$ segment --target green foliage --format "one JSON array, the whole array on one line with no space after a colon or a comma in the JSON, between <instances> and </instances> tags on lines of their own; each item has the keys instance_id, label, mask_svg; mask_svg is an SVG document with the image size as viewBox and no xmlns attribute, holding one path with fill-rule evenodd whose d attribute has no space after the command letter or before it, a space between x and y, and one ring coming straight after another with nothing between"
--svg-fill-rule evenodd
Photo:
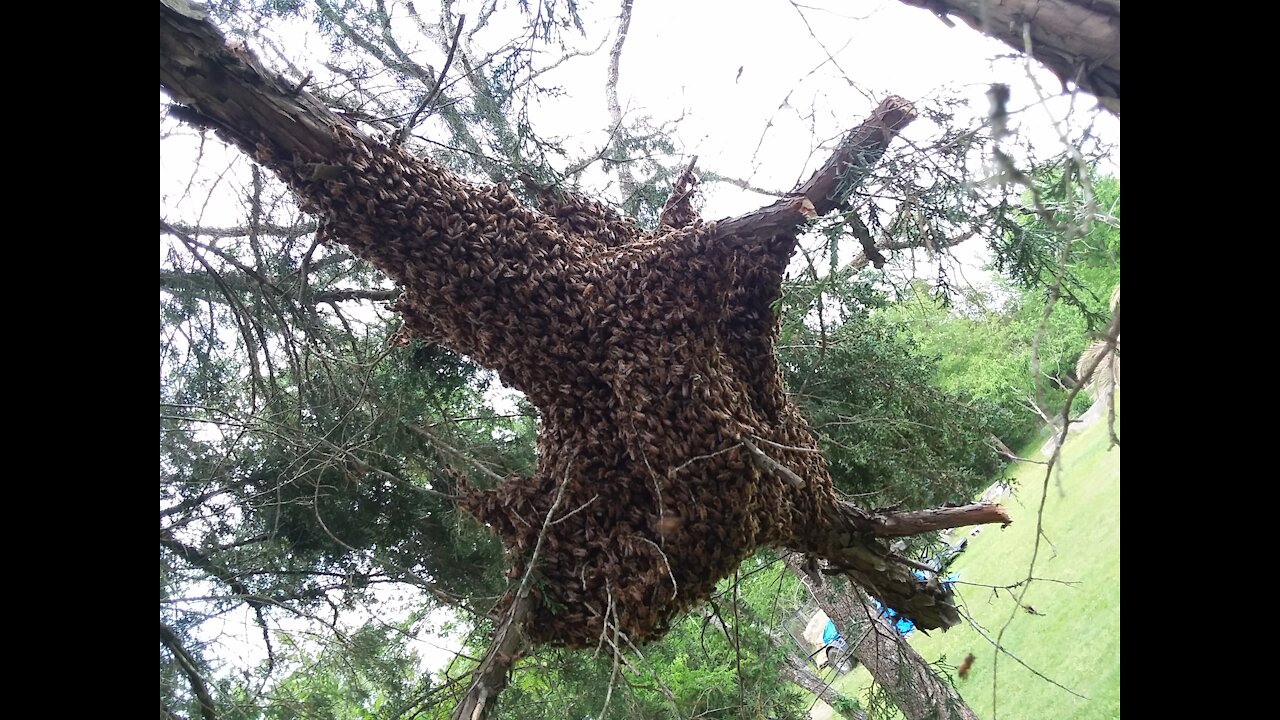
<instances>
[{"instance_id":1,"label":"green foliage","mask_svg":"<svg viewBox=\"0 0 1280 720\"><path fill-rule=\"evenodd\" d=\"M405 633L412 630L412 624L405 628L368 624L336 642L329 643L318 653L313 654L282 637L281 661L296 669L265 691L229 680L224 682L224 695L237 699L228 703L223 715L229 720L343 720L357 718L370 720L387 717L407 717L430 696L430 677L419 670L420 659L406 646Z\"/></svg>"},{"instance_id":2,"label":"green foliage","mask_svg":"<svg viewBox=\"0 0 1280 720\"><path fill-rule=\"evenodd\" d=\"M1020 207L1007 215L1001 233L994 235L991 244L997 269L1018 288L1025 291L1038 291L1044 300L1056 298L1079 315L1092 330L1105 320L1108 299L1120 276L1119 250L1120 188L1118 178L1098 178L1091 170L1088 178L1082 177L1075 161L1064 157L1060 163L1042 170L1037 174Z\"/></svg>"},{"instance_id":3,"label":"green foliage","mask_svg":"<svg viewBox=\"0 0 1280 720\"><path fill-rule=\"evenodd\" d=\"M1092 340L1100 318L1108 317L1111 292L1119 284L1119 180L1095 177L1091 184L1100 215L1092 220L1088 231L1072 241L1058 300L1046 316L1057 275L1057 265L1019 265L1020 261L1003 254L999 267L1013 273L1014 286L1004 289L1009 298L1002 303L991 295L971 294L960 307L939 298L923 282L914 284L878 316L906 331L924 354L937 360L932 382L986 415L996 435L1013 447L1035 439L1045 424L1036 407L1053 416L1059 413L1069 389L1074 387L1076 362ZM1035 238L1039 254L1061 252L1063 245L1032 213L1023 233L1012 237L1004 251L1030 252ZM1063 186L1061 182L1048 182L1041 202L1052 201ZM1076 397L1071 414L1081 413L1091 402L1083 392Z\"/></svg>"},{"instance_id":4,"label":"green foliage","mask_svg":"<svg viewBox=\"0 0 1280 720\"><path fill-rule=\"evenodd\" d=\"M865 712L861 704L856 698L844 695L841 695L833 706L836 713L844 717L855 717L860 713Z\"/></svg>"},{"instance_id":5,"label":"green foliage","mask_svg":"<svg viewBox=\"0 0 1280 720\"><path fill-rule=\"evenodd\" d=\"M810 319L786 324L780 343L780 356L789 389L812 425L838 488L867 504L925 507L965 498L986 484L1002 463L988 440L996 427L981 409L961 401L953 388L939 389L932 384L937 373L936 364L913 345L908 334L871 312L885 301L866 284L836 279L820 286L797 284L789 286L784 317Z\"/></svg>"},{"instance_id":6,"label":"green foliage","mask_svg":"<svg viewBox=\"0 0 1280 720\"><path fill-rule=\"evenodd\" d=\"M379 276L344 254L326 254L303 233L290 229L275 236L253 235L206 241L178 230L162 262L160 424L160 614L224 702L239 687L242 703L267 702L248 689L290 672L298 698L323 672L301 673L302 656L316 648L286 648L281 629L319 624L319 637L335 633L318 616L342 615L339 627L384 602L392 588L427 609L442 599L492 596L504 586L500 547L491 534L456 509L451 496L461 476L479 485L490 481L488 473L525 472L532 467L535 426L530 409L509 417L496 414L481 397L491 378L467 359L430 344L388 349L384 341L395 326L378 315L326 297L340 297L352 287L375 292ZM273 660L249 670L253 680L230 682L223 666L206 662L208 623L230 612L244 612L260 633L256 652L269 652ZM370 708L396 700L390 686L415 687L390 678L357 632L348 642L320 647L329 668L346 662L353 673L374 673L385 687L358 700ZM191 707L189 680L177 667L175 650L161 647L161 701L170 708ZM355 676L331 678L331 697L355 696ZM318 708L309 708L300 717L324 716ZM289 217L256 220L286 225Z\"/></svg>"}]
</instances>

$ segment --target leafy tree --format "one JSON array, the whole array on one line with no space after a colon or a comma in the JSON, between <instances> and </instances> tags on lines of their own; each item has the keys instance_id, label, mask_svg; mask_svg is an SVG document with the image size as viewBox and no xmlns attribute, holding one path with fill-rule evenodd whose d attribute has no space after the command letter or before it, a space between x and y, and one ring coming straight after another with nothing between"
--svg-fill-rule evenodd
<instances>
[{"instance_id":1,"label":"leafy tree","mask_svg":"<svg viewBox=\"0 0 1280 720\"><path fill-rule=\"evenodd\" d=\"M785 326L780 352L791 390L814 428L838 489L873 505L929 506L965 500L987 484L1003 463L988 439L997 428L990 417L955 395L956 386L942 392L932 383L937 372L931 359L917 350L908 333L873 312L885 306L884 296L863 281L837 279L819 286L795 286L789 297L796 305L784 304L785 317L806 318L821 303L829 314L825 325L792 321Z\"/></svg>"},{"instance_id":2,"label":"leafy tree","mask_svg":"<svg viewBox=\"0 0 1280 720\"><path fill-rule=\"evenodd\" d=\"M1119 281L1119 180L1093 176L1084 182L1059 169L1048 174L1026 197L1021 219L995 241L997 268L1009 276L1009 286L995 288L1007 297L1002 303L993 295L972 294L958 307L919 281L880 314L912 335L923 353L938 359L934 381L944 390L960 395L966 402L986 409L996 435L1012 447L1030 442L1045 425L1045 418L1058 415L1069 389L1074 387L1076 362L1110 312L1106 304ZM1087 220L1088 231L1069 240L1046 224L1077 227ZM1087 407L1088 396L1076 395L1076 413ZM1045 313L1052 301L1055 310ZM1085 203L1086 186L1091 199Z\"/></svg>"}]
</instances>

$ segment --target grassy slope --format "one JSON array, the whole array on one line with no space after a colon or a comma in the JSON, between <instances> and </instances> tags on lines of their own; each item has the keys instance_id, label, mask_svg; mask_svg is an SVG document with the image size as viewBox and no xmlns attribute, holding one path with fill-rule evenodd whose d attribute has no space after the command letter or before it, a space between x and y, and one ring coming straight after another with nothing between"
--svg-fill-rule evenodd
<instances>
[{"instance_id":1,"label":"grassy slope","mask_svg":"<svg viewBox=\"0 0 1280 720\"><path fill-rule=\"evenodd\" d=\"M970 651L978 657L966 680L956 681L964 698L981 718L1097 719L1120 717L1120 618L1119 447L1108 450L1105 418L1069 438L1062 457L1060 481L1065 495L1058 494L1059 472L1049 482L1043 529L1051 545L1042 539L1034 576L1080 583L1072 586L1040 581L1032 584L1023 601L1044 616L1034 616L1016 608L1009 592L962 584L957 588L974 620L993 637L1013 615L1002 641L1008 650L1045 675L1089 699L1082 700L1042 680L1004 654L1000 657L997 682L994 647L968 624L928 637L917 631L910 636L911 644L930 662L945 657L945 664L955 667ZM1008 470L1007 477L1018 478L1014 497L1004 499L1014 521L1008 528L988 527L971 539L968 549L952 567L962 582L1005 586L1025 579L1035 538L1036 516L1045 476L1043 465L1021 464ZM861 667L834 683L843 692L862 699L871 679Z\"/></svg>"}]
</instances>

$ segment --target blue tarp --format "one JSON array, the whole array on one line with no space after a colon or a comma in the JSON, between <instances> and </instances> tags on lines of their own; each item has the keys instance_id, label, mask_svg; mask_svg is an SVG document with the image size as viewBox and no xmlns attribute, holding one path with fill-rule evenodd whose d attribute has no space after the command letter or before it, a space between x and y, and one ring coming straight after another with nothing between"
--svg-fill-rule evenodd
<instances>
[{"instance_id":1,"label":"blue tarp","mask_svg":"<svg viewBox=\"0 0 1280 720\"><path fill-rule=\"evenodd\" d=\"M886 618L895 623L898 630L901 635L905 636L914 630L914 624L911 620L899 617L895 610L891 608L884 608L878 600L872 598L872 602L878 610L881 610L881 616ZM947 589L951 588L958 576L953 573L945 578L942 583L943 587ZM919 570L912 570L913 574L918 578L922 580L927 580L926 576Z\"/></svg>"},{"instance_id":2,"label":"blue tarp","mask_svg":"<svg viewBox=\"0 0 1280 720\"><path fill-rule=\"evenodd\" d=\"M885 608L876 598L870 598L877 610L881 611L881 616L893 622L901 635L905 636L914 630L914 623L908 619L898 617L897 613L891 608ZM829 619L823 631L822 638L824 644L830 644L840 638L834 622ZM941 585L949 590L959 576L953 573L946 577ZM912 571L920 580L927 580L926 576L919 570Z\"/></svg>"},{"instance_id":3,"label":"blue tarp","mask_svg":"<svg viewBox=\"0 0 1280 720\"><path fill-rule=\"evenodd\" d=\"M914 630L914 623L908 619L898 617L896 612L891 608L884 608L878 600L872 598L872 602L877 610L881 610L881 616L886 618L894 623L898 631L901 635L905 636Z\"/></svg>"},{"instance_id":4,"label":"blue tarp","mask_svg":"<svg viewBox=\"0 0 1280 720\"><path fill-rule=\"evenodd\" d=\"M829 619L824 628L822 635L822 640L824 644L829 644L840 637L837 629L833 621Z\"/></svg>"}]
</instances>

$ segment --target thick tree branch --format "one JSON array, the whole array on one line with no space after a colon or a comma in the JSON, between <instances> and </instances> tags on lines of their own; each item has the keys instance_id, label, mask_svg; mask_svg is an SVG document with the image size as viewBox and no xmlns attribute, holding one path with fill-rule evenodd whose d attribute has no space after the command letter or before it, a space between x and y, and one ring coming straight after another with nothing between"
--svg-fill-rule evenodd
<instances>
[{"instance_id":1,"label":"thick tree branch","mask_svg":"<svg viewBox=\"0 0 1280 720\"><path fill-rule=\"evenodd\" d=\"M1000 40L1021 53L1028 53L1054 73L1064 85L1069 82L1098 97L1103 106L1118 116L1120 111L1120 0L901 0L906 4L930 10L950 25L949 16L959 17L972 28Z\"/></svg>"},{"instance_id":2,"label":"thick tree branch","mask_svg":"<svg viewBox=\"0 0 1280 720\"><path fill-rule=\"evenodd\" d=\"M229 47L219 31L205 20L206 11L184 0L160 0L160 83L172 96L248 152L256 152L260 161L276 156L325 158L340 156L338 128L367 140L358 128L342 120L309 92L296 90L278 75L265 69L251 53L241 47ZM264 145L256 135L264 130L271 145ZM315 168L314 172L327 172L322 168Z\"/></svg>"},{"instance_id":3,"label":"thick tree branch","mask_svg":"<svg viewBox=\"0 0 1280 720\"><path fill-rule=\"evenodd\" d=\"M716 234L726 242L733 245L753 244L780 234L792 232L799 224L818 216L813 204L807 197L797 196L782 199L766 207L748 214L725 220L716 223Z\"/></svg>"},{"instance_id":4,"label":"thick tree branch","mask_svg":"<svg viewBox=\"0 0 1280 720\"><path fill-rule=\"evenodd\" d=\"M855 588L839 589L830 582L817 586L799 564L799 559L793 555L787 562L788 566L836 626L852 653L893 701L908 720L978 720L976 716L952 686L929 665L867 599L865 595Z\"/></svg>"},{"instance_id":5,"label":"thick tree branch","mask_svg":"<svg viewBox=\"0 0 1280 720\"><path fill-rule=\"evenodd\" d=\"M982 503L955 507L948 507L873 516L875 527L874 534L879 537L905 537L931 531L971 525L998 523L1006 524L1011 522L1008 512L1002 505Z\"/></svg>"},{"instance_id":6,"label":"thick tree branch","mask_svg":"<svg viewBox=\"0 0 1280 720\"><path fill-rule=\"evenodd\" d=\"M831 683L822 681L812 670L808 661L795 652L795 646L790 639L775 628L765 625L764 629L772 646L784 655L785 660L779 667L780 675L809 692L830 706L839 716L854 720L868 720L867 714L859 709L848 713L839 712L841 707L847 707L849 699L842 693L834 689Z\"/></svg>"},{"instance_id":7,"label":"thick tree branch","mask_svg":"<svg viewBox=\"0 0 1280 720\"><path fill-rule=\"evenodd\" d=\"M525 625L538 598L527 592L518 596L495 630L494 641L475 672L470 686L451 716L453 720L481 720L489 715L499 694L506 685L509 674L524 648L527 641L522 630Z\"/></svg>"},{"instance_id":8,"label":"thick tree branch","mask_svg":"<svg viewBox=\"0 0 1280 720\"><path fill-rule=\"evenodd\" d=\"M716 236L733 245L746 245L766 240L776 235L788 233L804 222L845 206L849 193L865 180L872 166L883 156L889 144L916 116L912 105L900 96L889 96L876 108L868 119L852 130L828 160L810 178L787 197L759 210L716 223Z\"/></svg>"},{"instance_id":9,"label":"thick tree branch","mask_svg":"<svg viewBox=\"0 0 1280 720\"><path fill-rule=\"evenodd\" d=\"M914 107L904 98L891 95L883 100L868 119L852 130L826 163L793 193L805 196L814 206L816 213L820 216L838 208L843 209L850 193L864 180L870 169L882 157L891 141L916 117Z\"/></svg>"}]
</instances>

